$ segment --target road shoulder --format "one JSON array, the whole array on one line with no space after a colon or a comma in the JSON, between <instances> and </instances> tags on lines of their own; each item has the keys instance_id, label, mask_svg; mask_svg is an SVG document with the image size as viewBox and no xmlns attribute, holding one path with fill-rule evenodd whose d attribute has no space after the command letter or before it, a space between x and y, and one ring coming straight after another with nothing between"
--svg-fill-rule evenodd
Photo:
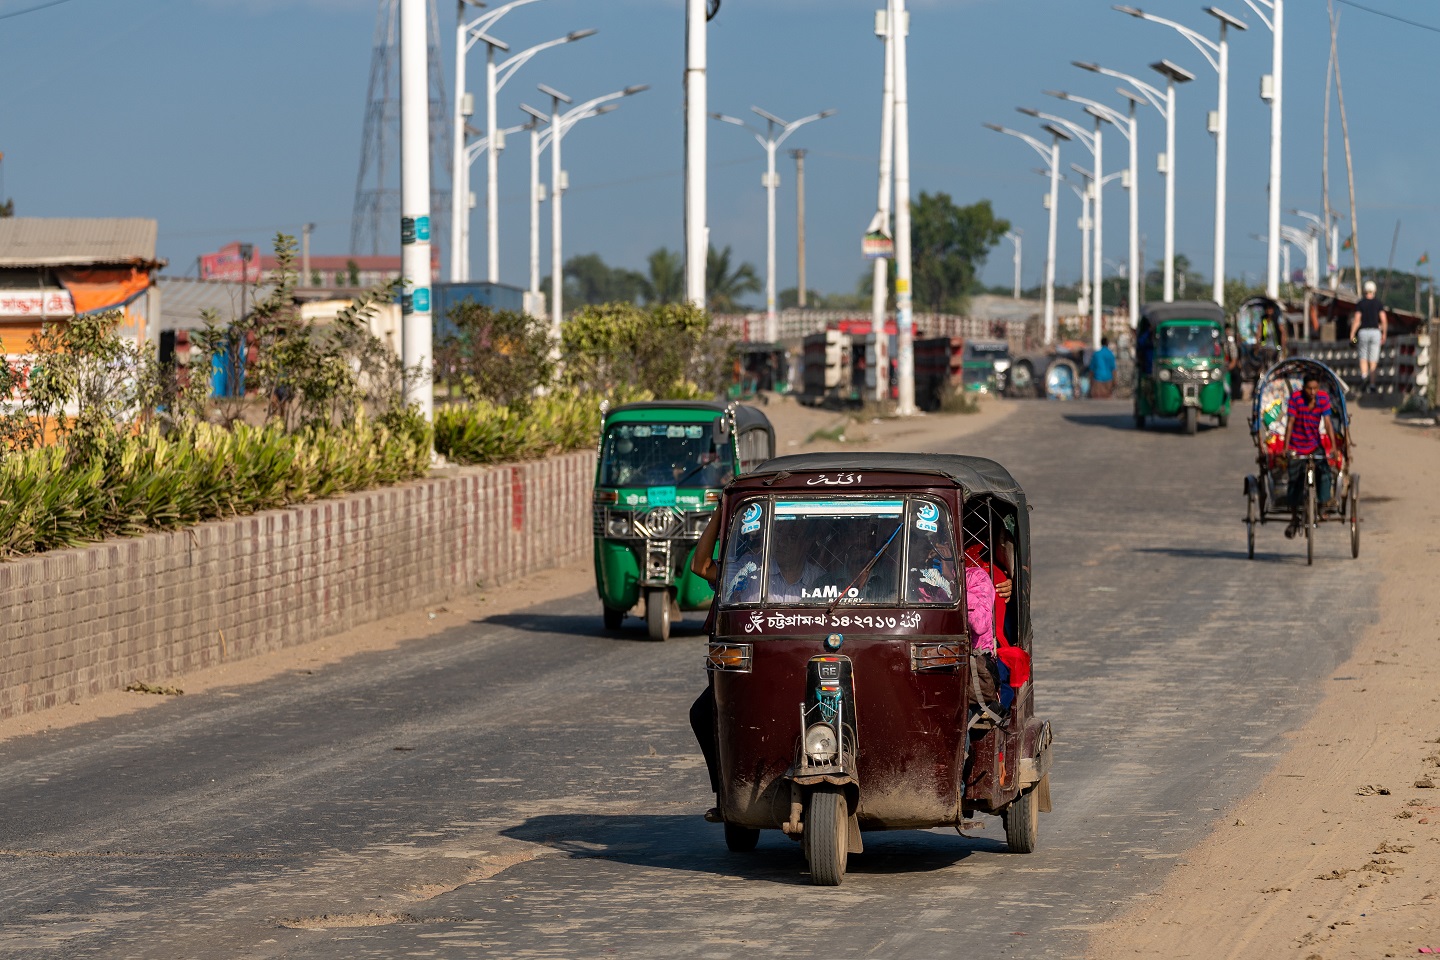
<instances>
[{"instance_id":1,"label":"road shoulder","mask_svg":"<svg viewBox=\"0 0 1440 960\"><path fill-rule=\"evenodd\" d=\"M1290 736L1291 746L1253 793L1220 817L1210 836L1187 854L1158 891L1093 933L1088 956L1098 960L1124 956L1180 958L1267 958L1294 956L1304 960L1415 955L1422 946L1440 950L1440 721L1440 592L1433 587L1440 519L1433 509L1434 478L1440 475L1440 432L1408 427L1377 411L1360 411L1356 421L1363 524L1362 551L1377 554L1384 573L1378 588L1379 620L1360 638L1349 661L1333 670L1312 718ZM1350 563L1327 549L1325 563ZM1321 537L1340 539L1342 530L1321 529ZM1257 678L1263 681L1263 657L1257 653Z\"/></svg>"}]
</instances>

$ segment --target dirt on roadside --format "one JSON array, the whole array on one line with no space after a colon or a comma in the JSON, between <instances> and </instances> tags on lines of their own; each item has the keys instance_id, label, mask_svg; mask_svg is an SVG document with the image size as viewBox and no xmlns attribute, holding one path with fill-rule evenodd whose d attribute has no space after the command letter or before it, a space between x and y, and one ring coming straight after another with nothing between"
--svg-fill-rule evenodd
<instances>
[{"instance_id":1,"label":"dirt on roadside","mask_svg":"<svg viewBox=\"0 0 1440 960\"><path fill-rule=\"evenodd\" d=\"M1434 483L1440 472L1440 431L1398 424L1387 412L1360 410L1355 421L1361 482L1362 551L1378 552L1384 577L1378 588L1379 621L1360 639L1350 660L1336 669L1312 718L1291 736L1292 746L1250 796L1220 817L1208 839L1187 853L1159 890L1093 934L1088 956L1097 960L1121 957L1327 960L1411 956L1440 949L1440 638L1440 592L1435 589L1440 516L1433 508Z\"/></svg>"},{"instance_id":2,"label":"dirt on roadside","mask_svg":"<svg viewBox=\"0 0 1440 960\"><path fill-rule=\"evenodd\" d=\"M593 592L593 571L589 560L544 571L496 588L475 591L449 602L403 612L338 635L169 678L157 690L177 691L188 697L261 682L293 671L312 670L362 652L393 649L408 641L434 636L442 631L551 600ZM1003 419L1013 408L1013 403L984 399L977 413L924 415L902 421L875 421L871 418L803 406L782 396L761 407L776 428L778 454L844 449L890 449L906 451L933 449L932 444L973 432ZM131 713L166 702L167 694L113 691L34 713L0 719L0 741Z\"/></svg>"}]
</instances>

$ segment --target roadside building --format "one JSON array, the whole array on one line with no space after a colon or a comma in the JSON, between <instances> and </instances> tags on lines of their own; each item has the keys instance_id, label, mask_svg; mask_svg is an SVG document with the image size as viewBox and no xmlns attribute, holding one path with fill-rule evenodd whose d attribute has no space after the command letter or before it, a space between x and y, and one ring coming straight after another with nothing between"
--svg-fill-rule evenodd
<instances>
[{"instance_id":1,"label":"roadside building","mask_svg":"<svg viewBox=\"0 0 1440 960\"><path fill-rule=\"evenodd\" d=\"M151 219L0 218L0 348L12 363L28 352L30 339L47 323L112 309L122 310L121 336L143 343L153 335L152 320L159 314L159 295L155 288L155 273L165 264L155 256L157 223Z\"/></svg>"},{"instance_id":2,"label":"roadside building","mask_svg":"<svg viewBox=\"0 0 1440 960\"><path fill-rule=\"evenodd\" d=\"M313 255L303 258L298 254L293 267L298 275L298 287L303 299L330 299L330 292L366 289L392 281L401 275L402 265L400 255ZM200 279L236 283L242 280L252 283L270 279L278 265L276 258L263 252L258 246L237 241L198 258L197 268ZM438 270L438 251L432 250L432 269Z\"/></svg>"}]
</instances>

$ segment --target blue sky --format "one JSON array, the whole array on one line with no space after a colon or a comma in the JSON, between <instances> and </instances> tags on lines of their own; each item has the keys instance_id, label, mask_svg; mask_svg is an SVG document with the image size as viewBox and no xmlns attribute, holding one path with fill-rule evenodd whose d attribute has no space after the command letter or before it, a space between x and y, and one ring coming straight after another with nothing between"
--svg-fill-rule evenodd
<instances>
[{"instance_id":1,"label":"blue sky","mask_svg":"<svg viewBox=\"0 0 1440 960\"><path fill-rule=\"evenodd\" d=\"M377 2L362 0L67 0L53 7L0 20L0 151L4 151L3 188L21 215L156 217L169 274L184 274L196 256L237 238L255 242L315 221L315 253L347 251ZM987 198L1026 235L1025 283L1038 283L1046 225L1037 157L1021 143L981 128L986 120L1036 131L1014 108L1026 104L1081 119L1079 112L1040 93L1055 88L1116 102L1113 83L1069 66L1073 59L1091 60L1144 77L1151 61L1167 57L1199 75L1179 93L1177 246L1208 274L1212 254L1214 149L1204 122L1217 94L1214 71L1171 30L1112 12L1108 0L913 0L910 54L914 190L947 191L961 204ZM577 126L564 142L571 187L565 206L565 254L599 252L608 262L640 268L651 249L681 245L683 5L679 0L544 0L511 13L495 31L515 49L587 26L599 35L535 58L501 94L501 121L518 124L520 99L540 106L539 81L584 98L632 84L652 85L613 113ZM826 291L851 290L864 270L858 242L875 206L882 45L871 32L877 0L726 0L710 28L710 109L742 116L755 104L789 119L831 107L838 115L800 130L785 147L806 147L810 286ZM1440 35L1341 4L1341 57L1355 160L1362 247L1367 266L1386 262L1396 221L1401 221L1396 267L1412 267L1440 229L1435 183L1437 84L1422 71L1440 45ZM1270 34L1241 0L1218 0L1252 27L1232 41L1229 273L1263 279L1265 215L1269 111L1258 97L1260 75L1270 70ZM1319 210L1321 137L1328 30L1322 0L1289 0L1287 12L1284 206ZM764 151L740 129L711 123L711 241L764 268ZM527 146L514 139L501 159L502 281L527 283ZM1164 137L1157 113L1141 113L1141 228L1151 262L1160 254L1163 185L1154 165ZM778 241L778 287L795 283L794 170L782 156ZM1079 274L1078 200L1062 189L1058 270L1062 282ZM1106 259L1125 259L1125 194L1114 185L1107 194ZM1145 9L1211 31L1199 0L1149 0ZM1398 0L1364 0L1366 6L1440 26L1440 4ZM1332 197L1348 209L1337 115L1332 152ZM984 277L993 284L1010 282L1009 244L994 251ZM474 211L472 276L484 272L483 210ZM438 12L447 74L455 10L442 0ZM1124 165L1123 140L1110 136L1106 170ZM0 0L0 16L34 6L40 0ZM1090 162L1074 147L1062 162Z\"/></svg>"}]
</instances>

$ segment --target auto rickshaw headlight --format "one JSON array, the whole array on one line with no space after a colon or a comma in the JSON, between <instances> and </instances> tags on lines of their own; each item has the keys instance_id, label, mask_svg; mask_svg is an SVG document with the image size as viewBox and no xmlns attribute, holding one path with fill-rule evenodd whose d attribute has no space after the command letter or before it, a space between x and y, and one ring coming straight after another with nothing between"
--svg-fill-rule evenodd
<instances>
[{"instance_id":1,"label":"auto rickshaw headlight","mask_svg":"<svg viewBox=\"0 0 1440 960\"><path fill-rule=\"evenodd\" d=\"M1223 378L1223 370L1217 366L1216 368L1212 369L1211 374L1212 379L1218 381Z\"/></svg>"},{"instance_id":2,"label":"auto rickshaw headlight","mask_svg":"<svg viewBox=\"0 0 1440 960\"><path fill-rule=\"evenodd\" d=\"M1165 382L1169 382L1172 378L1172 372L1167 368L1161 368L1157 374L1158 379Z\"/></svg>"},{"instance_id":3,"label":"auto rickshaw headlight","mask_svg":"<svg viewBox=\"0 0 1440 960\"><path fill-rule=\"evenodd\" d=\"M631 532L631 522L628 514L613 514L608 517L606 528L608 534L612 536L628 536Z\"/></svg>"},{"instance_id":4,"label":"auto rickshaw headlight","mask_svg":"<svg viewBox=\"0 0 1440 960\"><path fill-rule=\"evenodd\" d=\"M817 723L807 729L804 740L804 747L806 755L814 762L830 762L835 758L838 748L838 739L834 730L829 724Z\"/></svg>"},{"instance_id":5,"label":"auto rickshaw headlight","mask_svg":"<svg viewBox=\"0 0 1440 960\"><path fill-rule=\"evenodd\" d=\"M839 650L843 644L844 638L842 634L838 633L831 633L825 638L824 645L826 649L832 652Z\"/></svg>"}]
</instances>

